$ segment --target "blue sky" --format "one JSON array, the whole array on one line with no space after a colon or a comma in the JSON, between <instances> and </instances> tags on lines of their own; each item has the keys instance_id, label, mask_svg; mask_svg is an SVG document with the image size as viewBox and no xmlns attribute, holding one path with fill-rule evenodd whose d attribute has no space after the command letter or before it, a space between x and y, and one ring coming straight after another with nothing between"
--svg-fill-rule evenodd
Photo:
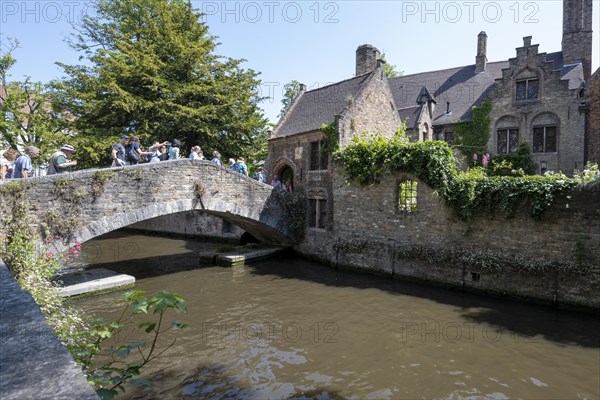
<instances>
[{"instance_id":1,"label":"blue sky","mask_svg":"<svg viewBox=\"0 0 600 400\"><path fill-rule=\"evenodd\" d=\"M369 43L384 51L388 61L407 74L471 64L475 62L477 34L485 30L488 36L488 61L499 61L515 56L515 47L522 46L524 36L533 36L533 42L540 45L540 52L560 52L562 31L562 0L530 1L505 0L487 1L200 1L192 0L192 4L205 13L204 21L221 43L217 52L230 57L246 59L245 67L261 72L262 95L270 98L262 103L266 116L275 123L280 109L283 85L294 79L304 83L311 89L352 77L355 69L355 49L362 44ZM61 71L53 62L78 63L78 55L63 40L72 31L69 21L75 20L82 12L89 12L90 2L74 0L0 0L0 33L3 39L17 37L22 46L13 53L18 62L11 71L12 80L21 80L26 74L36 81L46 82L61 76ZM600 0L594 0L594 35L593 70L598 68L600 60Z\"/></svg>"}]
</instances>

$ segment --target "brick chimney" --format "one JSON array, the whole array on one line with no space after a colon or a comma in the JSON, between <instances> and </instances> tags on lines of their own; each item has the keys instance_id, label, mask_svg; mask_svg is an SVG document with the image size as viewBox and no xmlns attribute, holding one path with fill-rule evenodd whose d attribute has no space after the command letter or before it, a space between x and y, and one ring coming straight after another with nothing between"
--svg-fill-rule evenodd
<instances>
[{"instance_id":1,"label":"brick chimney","mask_svg":"<svg viewBox=\"0 0 600 400\"><path fill-rule=\"evenodd\" d=\"M377 61L380 57L380 53L377 48L369 44L365 44L358 47L356 51L356 76L364 74L372 71L376 69L378 65Z\"/></svg>"},{"instance_id":2,"label":"brick chimney","mask_svg":"<svg viewBox=\"0 0 600 400\"><path fill-rule=\"evenodd\" d=\"M482 72L486 70L487 58L486 54L487 52L487 35L485 31L481 31L478 36L476 61L475 70L476 73Z\"/></svg>"}]
</instances>

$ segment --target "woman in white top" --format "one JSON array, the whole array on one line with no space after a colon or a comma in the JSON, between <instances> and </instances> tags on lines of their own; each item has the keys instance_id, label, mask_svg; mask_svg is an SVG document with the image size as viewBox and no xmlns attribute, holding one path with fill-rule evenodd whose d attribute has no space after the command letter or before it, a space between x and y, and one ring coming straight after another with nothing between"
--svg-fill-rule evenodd
<instances>
[{"instance_id":1,"label":"woman in white top","mask_svg":"<svg viewBox=\"0 0 600 400\"><path fill-rule=\"evenodd\" d=\"M189 158L192 159L202 160L203 159L202 152L200 146L193 146L190 153Z\"/></svg>"}]
</instances>

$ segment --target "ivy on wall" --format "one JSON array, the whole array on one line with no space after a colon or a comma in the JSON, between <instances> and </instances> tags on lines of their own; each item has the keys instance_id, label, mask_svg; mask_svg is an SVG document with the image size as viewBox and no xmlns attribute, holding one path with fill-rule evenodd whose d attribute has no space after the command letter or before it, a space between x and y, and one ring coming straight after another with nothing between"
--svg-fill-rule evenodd
<instances>
[{"instance_id":1,"label":"ivy on wall","mask_svg":"<svg viewBox=\"0 0 600 400\"><path fill-rule=\"evenodd\" d=\"M480 154L484 152L490 137L490 126L491 120L489 116L493 105L489 99L483 102L480 106L474 106L472 109L472 120L460 122L455 125L455 146L470 160L469 156L475 153Z\"/></svg>"},{"instance_id":2,"label":"ivy on wall","mask_svg":"<svg viewBox=\"0 0 600 400\"><path fill-rule=\"evenodd\" d=\"M580 180L567 177L561 174L550 174L543 176L487 176L475 170L465 173L457 171L453 154L447 143L439 141L431 141L408 143L400 136L396 136L391 139L378 135L368 137L364 134L356 136L346 148L337 150L333 155L334 160L343 166L348 181L355 181L363 185L376 183L386 171L399 171L411 173L436 191L463 220L469 220L477 210L491 216L497 213L512 214L517 205L524 201L530 203L530 213L535 218L540 218L559 195L568 197Z\"/></svg>"}]
</instances>

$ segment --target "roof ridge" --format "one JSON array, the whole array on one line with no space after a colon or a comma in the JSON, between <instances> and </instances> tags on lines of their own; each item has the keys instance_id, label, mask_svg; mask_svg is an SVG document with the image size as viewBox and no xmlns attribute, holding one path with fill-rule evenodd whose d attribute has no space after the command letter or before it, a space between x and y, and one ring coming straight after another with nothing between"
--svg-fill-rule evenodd
<instances>
[{"instance_id":1,"label":"roof ridge","mask_svg":"<svg viewBox=\"0 0 600 400\"><path fill-rule=\"evenodd\" d=\"M323 86L318 88L306 91L305 93L309 93L314 92L337 85L353 80L359 78L364 77L372 72L372 71L366 73L349 78Z\"/></svg>"},{"instance_id":2,"label":"roof ridge","mask_svg":"<svg viewBox=\"0 0 600 400\"><path fill-rule=\"evenodd\" d=\"M467 65L460 66L445 68L443 69L426 71L414 73L412 74L404 75L392 78L387 78L390 80L394 80L412 76L426 74L436 72L448 71L449 70L458 69L473 66L474 68L475 64L469 64ZM498 64L508 62L506 61L495 61L493 62L488 62L487 65L494 64Z\"/></svg>"}]
</instances>

